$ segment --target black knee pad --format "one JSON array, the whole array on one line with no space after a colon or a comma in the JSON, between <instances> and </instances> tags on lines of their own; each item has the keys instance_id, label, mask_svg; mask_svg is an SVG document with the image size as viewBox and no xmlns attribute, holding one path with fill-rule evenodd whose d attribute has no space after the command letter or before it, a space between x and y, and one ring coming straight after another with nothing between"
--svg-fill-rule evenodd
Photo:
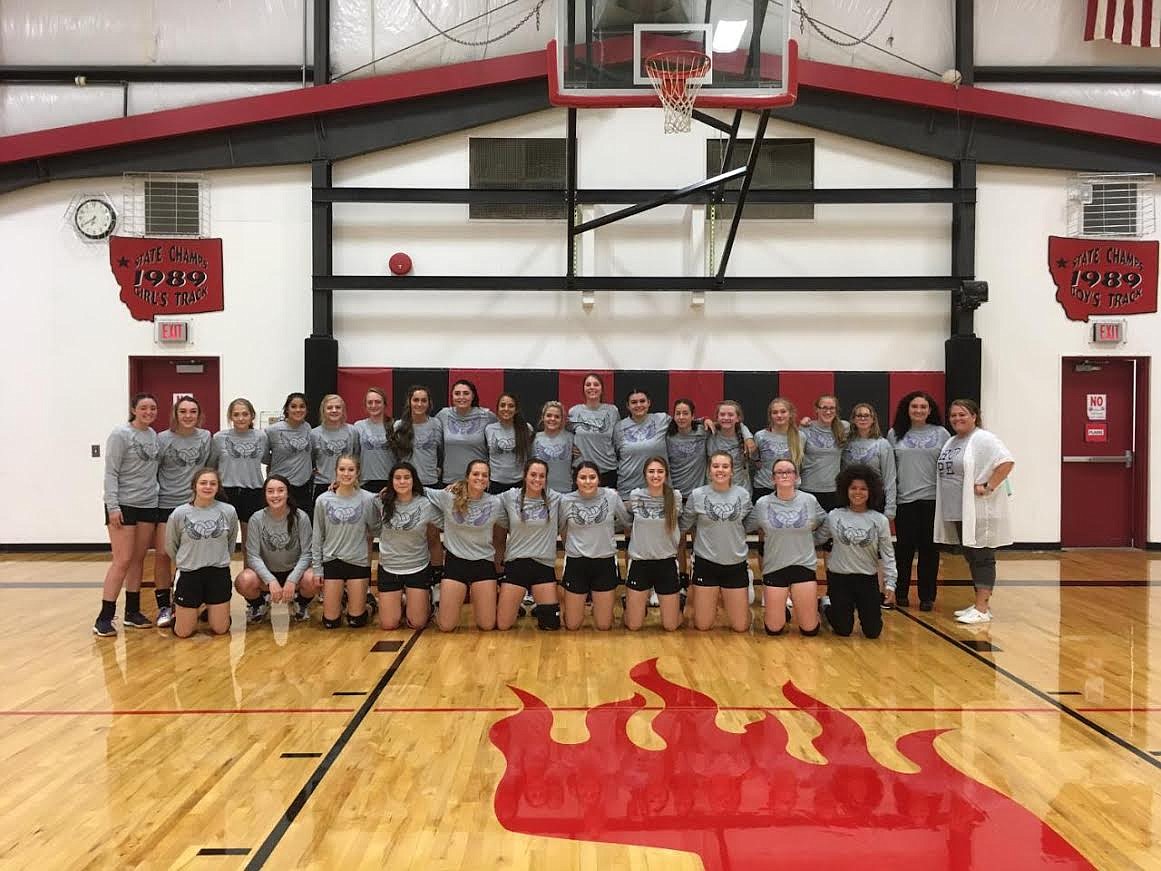
<instances>
[{"instance_id":1,"label":"black knee pad","mask_svg":"<svg viewBox=\"0 0 1161 871\"><path fill-rule=\"evenodd\" d=\"M560 605L535 605L533 609L533 614L536 618L539 630L552 631L559 630L561 626Z\"/></svg>"},{"instance_id":2,"label":"black knee pad","mask_svg":"<svg viewBox=\"0 0 1161 871\"><path fill-rule=\"evenodd\" d=\"M811 630L807 630L800 627L799 631L801 635L809 637L813 637L818 635L820 630L820 626L816 625L816 627Z\"/></svg>"},{"instance_id":3,"label":"black knee pad","mask_svg":"<svg viewBox=\"0 0 1161 871\"><path fill-rule=\"evenodd\" d=\"M322 622L323 627L327 629L335 629L341 627L341 618L326 618L324 615Z\"/></svg>"},{"instance_id":4,"label":"black knee pad","mask_svg":"<svg viewBox=\"0 0 1161 871\"><path fill-rule=\"evenodd\" d=\"M369 613L365 611L358 615L347 615L347 624L352 628L360 628L366 626L368 621Z\"/></svg>"},{"instance_id":5,"label":"black knee pad","mask_svg":"<svg viewBox=\"0 0 1161 871\"><path fill-rule=\"evenodd\" d=\"M785 627L780 628L777 630L772 630L768 627L764 627L766 635L771 636L780 636L785 632Z\"/></svg>"}]
</instances>

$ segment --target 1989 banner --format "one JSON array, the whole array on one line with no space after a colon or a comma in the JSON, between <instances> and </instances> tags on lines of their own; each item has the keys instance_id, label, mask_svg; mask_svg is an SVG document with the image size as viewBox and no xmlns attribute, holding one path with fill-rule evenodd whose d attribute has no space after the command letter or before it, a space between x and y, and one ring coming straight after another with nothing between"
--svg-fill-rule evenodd
<instances>
[{"instance_id":1,"label":"1989 banner","mask_svg":"<svg viewBox=\"0 0 1161 871\"><path fill-rule=\"evenodd\" d=\"M136 320L153 321L157 316L207 312L224 310L222 239L169 239L122 237L110 237L110 266L121 289L120 298Z\"/></svg>"},{"instance_id":2,"label":"1989 banner","mask_svg":"<svg viewBox=\"0 0 1161 871\"><path fill-rule=\"evenodd\" d=\"M1158 241L1077 238L1050 236L1048 249L1049 269L1056 288L1056 297L1070 320L1087 321L1091 316L1140 314L1156 312L1158 307Z\"/></svg>"}]
</instances>

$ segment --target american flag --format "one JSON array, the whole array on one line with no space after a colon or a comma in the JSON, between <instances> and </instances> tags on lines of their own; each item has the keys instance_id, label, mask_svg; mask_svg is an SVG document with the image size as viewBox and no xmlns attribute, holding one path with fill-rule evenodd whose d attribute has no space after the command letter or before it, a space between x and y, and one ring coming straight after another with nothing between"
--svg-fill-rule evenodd
<instances>
[{"instance_id":1,"label":"american flag","mask_svg":"<svg viewBox=\"0 0 1161 871\"><path fill-rule=\"evenodd\" d=\"M1161 47L1161 0L1088 0L1084 40L1107 39L1124 45Z\"/></svg>"}]
</instances>

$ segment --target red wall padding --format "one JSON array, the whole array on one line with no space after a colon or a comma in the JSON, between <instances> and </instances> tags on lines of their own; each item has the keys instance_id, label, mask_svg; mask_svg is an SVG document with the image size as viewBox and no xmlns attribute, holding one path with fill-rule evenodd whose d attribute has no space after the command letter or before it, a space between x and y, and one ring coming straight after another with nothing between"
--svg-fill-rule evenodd
<instances>
[{"instance_id":1,"label":"red wall padding","mask_svg":"<svg viewBox=\"0 0 1161 871\"><path fill-rule=\"evenodd\" d=\"M566 414L570 407L584 402L583 383L586 376L591 372L601 377L604 387L603 393L604 401L611 404L618 405L614 374L612 370L591 369L593 370L560 370L559 377L560 390L558 399L564 406Z\"/></svg>"},{"instance_id":2,"label":"red wall padding","mask_svg":"<svg viewBox=\"0 0 1161 871\"><path fill-rule=\"evenodd\" d=\"M946 419L945 377L943 372L919 371L896 371L890 373L890 401L892 414L900 399L909 392L919 390L929 393L938 402L940 417ZM883 430L890 426L889 421Z\"/></svg>"},{"instance_id":3,"label":"red wall padding","mask_svg":"<svg viewBox=\"0 0 1161 871\"><path fill-rule=\"evenodd\" d=\"M795 404L800 416L814 416L814 403L818 396L834 392L834 373L815 371L781 371L779 375L778 388L781 396L789 399ZM764 419L757 427L764 425Z\"/></svg>"},{"instance_id":4,"label":"red wall padding","mask_svg":"<svg viewBox=\"0 0 1161 871\"><path fill-rule=\"evenodd\" d=\"M388 367L338 367L338 392L346 402L348 422L365 418L364 401L367 389L372 386L382 388L386 394L389 406L393 395L393 370ZM399 412L395 409L388 408L388 412L393 418Z\"/></svg>"},{"instance_id":5,"label":"red wall padding","mask_svg":"<svg viewBox=\"0 0 1161 871\"><path fill-rule=\"evenodd\" d=\"M494 410L499 396L504 390L504 369L449 369L447 391L444 401L446 405L451 406L450 394L452 385L458 380L463 379L471 382L476 386L478 395L478 403L482 407Z\"/></svg>"}]
</instances>

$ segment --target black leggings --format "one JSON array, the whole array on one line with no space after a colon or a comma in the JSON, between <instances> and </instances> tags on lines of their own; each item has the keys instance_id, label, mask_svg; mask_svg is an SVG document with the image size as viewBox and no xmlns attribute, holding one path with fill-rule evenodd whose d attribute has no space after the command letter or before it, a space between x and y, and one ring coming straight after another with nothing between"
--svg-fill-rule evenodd
<instances>
[{"instance_id":1,"label":"black leggings","mask_svg":"<svg viewBox=\"0 0 1161 871\"><path fill-rule=\"evenodd\" d=\"M973 548L961 545L961 550L968 565L974 588L978 590L982 589L993 590L996 582L996 561L994 548ZM956 521L955 526L959 539L963 541L962 528L962 522Z\"/></svg>"},{"instance_id":2,"label":"black leggings","mask_svg":"<svg viewBox=\"0 0 1161 871\"><path fill-rule=\"evenodd\" d=\"M852 635L856 610L863 635L869 639L878 638L882 630L881 597L876 575L846 574L827 571L828 593L831 603L825 614L835 634L846 637Z\"/></svg>"},{"instance_id":3,"label":"black leggings","mask_svg":"<svg viewBox=\"0 0 1161 871\"><path fill-rule=\"evenodd\" d=\"M920 602L934 602L937 594L937 580L940 558L933 536L934 530L935 500L920 500L901 504L897 505L895 554L898 568L897 600L908 600L913 560L918 550L917 586Z\"/></svg>"}]
</instances>

